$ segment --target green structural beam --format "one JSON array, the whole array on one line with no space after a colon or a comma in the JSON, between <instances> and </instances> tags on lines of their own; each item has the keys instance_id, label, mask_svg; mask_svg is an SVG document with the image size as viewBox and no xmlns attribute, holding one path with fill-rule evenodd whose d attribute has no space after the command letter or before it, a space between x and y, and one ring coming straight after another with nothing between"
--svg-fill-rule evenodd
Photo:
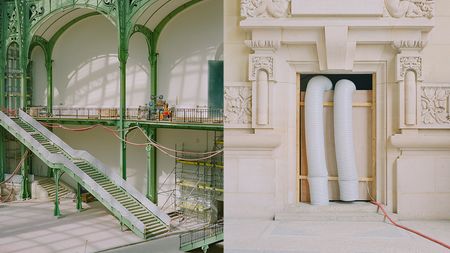
<instances>
[{"instance_id":1,"label":"green structural beam","mask_svg":"<svg viewBox=\"0 0 450 253\"><path fill-rule=\"evenodd\" d=\"M149 200L156 204L158 203L158 193L157 170L157 162L156 149L153 145L149 145L146 147L147 155L147 196ZM156 138L157 130L154 128L148 127L147 130L147 134L149 138L156 142Z\"/></svg>"},{"instance_id":2,"label":"green structural beam","mask_svg":"<svg viewBox=\"0 0 450 253\"><path fill-rule=\"evenodd\" d=\"M129 10L129 1L118 1L116 6L117 10L118 25L119 41L118 56L120 64L120 116L119 125L121 141L120 144L120 160L121 162L120 167L123 179L126 180L127 176L127 172L126 149L127 145L125 141L126 139L125 127L126 115L126 65L128 57L128 45L131 32L131 25L127 22L128 18Z\"/></svg>"},{"instance_id":3,"label":"green structural beam","mask_svg":"<svg viewBox=\"0 0 450 253\"><path fill-rule=\"evenodd\" d=\"M0 181L2 182L4 181L5 165L6 165L5 160L6 156L5 143L5 133L4 129L0 128Z\"/></svg>"},{"instance_id":4,"label":"green structural beam","mask_svg":"<svg viewBox=\"0 0 450 253\"><path fill-rule=\"evenodd\" d=\"M77 184L76 199L76 207L78 211L81 211L82 210L82 206L81 191L81 186L78 182Z\"/></svg>"},{"instance_id":5,"label":"green structural beam","mask_svg":"<svg viewBox=\"0 0 450 253\"><path fill-rule=\"evenodd\" d=\"M55 187L55 191L54 212L54 216L56 217L60 217L61 215L60 209L59 206L59 185L61 174L61 170L57 169L54 169L53 175L54 174Z\"/></svg>"},{"instance_id":6,"label":"green structural beam","mask_svg":"<svg viewBox=\"0 0 450 253\"><path fill-rule=\"evenodd\" d=\"M53 66L53 62L50 57L50 60L46 61L46 65L47 77L47 113L50 115L52 115L53 111L52 112L53 104Z\"/></svg>"},{"instance_id":7,"label":"green structural beam","mask_svg":"<svg viewBox=\"0 0 450 253\"><path fill-rule=\"evenodd\" d=\"M27 160L24 160L24 161L21 166L21 174L22 178L21 187L21 197L23 200L30 199L31 197L31 189L29 179L29 165L27 162ZM25 150L26 152L26 147L23 145L21 145L21 153L22 159L25 159L24 156L26 155Z\"/></svg>"},{"instance_id":8,"label":"green structural beam","mask_svg":"<svg viewBox=\"0 0 450 253\"><path fill-rule=\"evenodd\" d=\"M120 166L122 177L125 181L127 177L127 170L126 151L127 145L125 141L126 139L125 125L126 111L126 64L124 61L120 61L120 113L119 128L121 141L120 142Z\"/></svg>"}]
</instances>

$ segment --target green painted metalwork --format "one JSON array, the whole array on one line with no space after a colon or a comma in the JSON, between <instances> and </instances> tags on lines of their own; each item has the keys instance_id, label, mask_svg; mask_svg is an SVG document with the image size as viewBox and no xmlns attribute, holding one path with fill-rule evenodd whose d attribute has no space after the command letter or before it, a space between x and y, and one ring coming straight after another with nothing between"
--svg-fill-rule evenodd
<instances>
[{"instance_id":1,"label":"green painted metalwork","mask_svg":"<svg viewBox=\"0 0 450 253\"><path fill-rule=\"evenodd\" d=\"M51 0L38 0L30 3L31 16L30 20L31 34L34 34L39 27L53 16L58 13L66 11L70 9L81 8L90 9L102 14L115 25L117 17L116 6L116 2L129 2L127 1L101 0L61 0L57 1Z\"/></svg>"},{"instance_id":2,"label":"green painted metalwork","mask_svg":"<svg viewBox=\"0 0 450 253\"><path fill-rule=\"evenodd\" d=\"M54 205L55 203L54 210L54 216L59 217L61 216L61 214L59 206L59 184L61 176L61 170L58 169L54 169L53 175L54 173L55 189L55 198Z\"/></svg>"},{"instance_id":3,"label":"green painted metalwork","mask_svg":"<svg viewBox=\"0 0 450 253\"><path fill-rule=\"evenodd\" d=\"M21 191L20 195L23 200L30 199L31 197L31 189L29 179L29 165L28 163L24 161L21 168L21 174L22 178L21 187ZM21 157L23 157L25 153L26 149L27 148L23 145L21 145Z\"/></svg>"},{"instance_id":4,"label":"green painted metalwork","mask_svg":"<svg viewBox=\"0 0 450 253\"><path fill-rule=\"evenodd\" d=\"M157 190L158 186L157 177L157 167L156 152L156 148L151 145L146 146L147 156L147 196L149 200L156 204L158 203L158 194ZM156 142L156 135L157 131L156 129L151 127L147 127L147 136L151 139Z\"/></svg>"},{"instance_id":5,"label":"green painted metalwork","mask_svg":"<svg viewBox=\"0 0 450 253\"><path fill-rule=\"evenodd\" d=\"M78 211L81 211L82 210L82 206L81 191L81 186L78 182L77 184L76 197L76 207Z\"/></svg>"},{"instance_id":6,"label":"green painted metalwork","mask_svg":"<svg viewBox=\"0 0 450 253\"><path fill-rule=\"evenodd\" d=\"M128 18L129 1L117 1L118 24L119 40L119 47L118 51L120 66L120 104L119 113L120 117L119 126L121 140L120 145L120 167L123 179L126 180L127 176L126 149L127 146L125 141L126 139L126 134L124 130L125 126L126 114L126 65L128 57L128 47L129 39L131 32L131 27L128 23Z\"/></svg>"},{"instance_id":7,"label":"green painted metalwork","mask_svg":"<svg viewBox=\"0 0 450 253\"><path fill-rule=\"evenodd\" d=\"M198 124L162 122L158 122L135 120L126 120L125 123L125 128L132 126L140 125L145 127L148 126L155 128L176 129L196 130L219 131L223 131L224 129L223 125L217 124ZM38 121L57 124L78 125L94 125L99 124L107 126L116 126L119 124L119 120L103 119L80 119L58 118L37 118Z\"/></svg>"},{"instance_id":8,"label":"green painted metalwork","mask_svg":"<svg viewBox=\"0 0 450 253\"><path fill-rule=\"evenodd\" d=\"M2 182L4 181L5 165L6 152L5 147L5 133L3 129L0 129L0 181Z\"/></svg>"},{"instance_id":9,"label":"green painted metalwork","mask_svg":"<svg viewBox=\"0 0 450 253\"><path fill-rule=\"evenodd\" d=\"M207 250L208 249L206 246L219 242L223 241L224 240L224 236L223 231L222 233L206 238L203 240L198 241L191 244L186 245L180 248L180 250L185 251L185 252L200 248L203 250L205 249Z\"/></svg>"}]
</instances>

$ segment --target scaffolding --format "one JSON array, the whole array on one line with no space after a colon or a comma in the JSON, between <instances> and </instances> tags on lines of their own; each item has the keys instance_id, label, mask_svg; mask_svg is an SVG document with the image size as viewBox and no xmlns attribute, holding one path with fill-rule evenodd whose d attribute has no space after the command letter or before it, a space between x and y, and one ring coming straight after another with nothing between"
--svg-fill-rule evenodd
<instances>
[{"instance_id":1,"label":"scaffolding","mask_svg":"<svg viewBox=\"0 0 450 253\"><path fill-rule=\"evenodd\" d=\"M203 161L196 161L194 162L181 159L176 159L175 164L175 198L174 203L175 209L184 220L196 220L197 223L212 224L216 223L223 218L223 163L223 153ZM223 148L223 133L214 132L214 141L213 150L218 150ZM180 152L177 156L186 159L192 158ZM187 152L183 147L181 151ZM207 150L205 151L208 152L212 150Z\"/></svg>"}]
</instances>

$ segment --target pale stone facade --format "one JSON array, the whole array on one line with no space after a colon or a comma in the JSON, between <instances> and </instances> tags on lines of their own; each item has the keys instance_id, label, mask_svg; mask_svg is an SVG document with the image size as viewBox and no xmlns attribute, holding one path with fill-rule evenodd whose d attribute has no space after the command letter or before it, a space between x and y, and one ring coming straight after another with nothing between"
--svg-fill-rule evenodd
<instances>
[{"instance_id":1,"label":"pale stone facade","mask_svg":"<svg viewBox=\"0 0 450 253\"><path fill-rule=\"evenodd\" d=\"M450 71L450 38L448 31L450 23L450 2L445 0L428 1L368 0L290 0L231 0L225 2L225 62L226 166L225 177L226 187L226 215L230 218L271 218L278 212L298 201L297 171L298 147L297 108L298 74L307 73L340 74L369 73L374 75L376 100L374 107L376 118L375 162L376 166L376 199L384 204L401 218L420 218L441 219L450 217Z\"/></svg>"}]
</instances>

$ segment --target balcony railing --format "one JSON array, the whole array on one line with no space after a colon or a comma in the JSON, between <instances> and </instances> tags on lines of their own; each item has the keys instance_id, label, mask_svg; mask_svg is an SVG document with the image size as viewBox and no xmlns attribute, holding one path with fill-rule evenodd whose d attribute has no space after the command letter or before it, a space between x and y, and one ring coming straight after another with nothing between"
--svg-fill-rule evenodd
<instances>
[{"instance_id":1,"label":"balcony railing","mask_svg":"<svg viewBox=\"0 0 450 253\"><path fill-rule=\"evenodd\" d=\"M189 247L189 246L199 242L206 241L211 238L216 237L223 235L223 224L214 224L216 225L209 226L199 230L190 231L186 233L180 235L180 248Z\"/></svg>"},{"instance_id":2,"label":"balcony railing","mask_svg":"<svg viewBox=\"0 0 450 253\"><path fill-rule=\"evenodd\" d=\"M186 123L214 124L223 124L223 109L213 108L173 108L169 111L157 110L152 110L147 107L141 107L137 108L126 108L126 120L133 120L152 121L163 122ZM120 118L119 108L86 108L64 107L54 107L51 114L48 113L46 107L27 107L27 113L36 118L49 118L72 119L97 119L116 120Z\"/></svg>"}]
</instances>

